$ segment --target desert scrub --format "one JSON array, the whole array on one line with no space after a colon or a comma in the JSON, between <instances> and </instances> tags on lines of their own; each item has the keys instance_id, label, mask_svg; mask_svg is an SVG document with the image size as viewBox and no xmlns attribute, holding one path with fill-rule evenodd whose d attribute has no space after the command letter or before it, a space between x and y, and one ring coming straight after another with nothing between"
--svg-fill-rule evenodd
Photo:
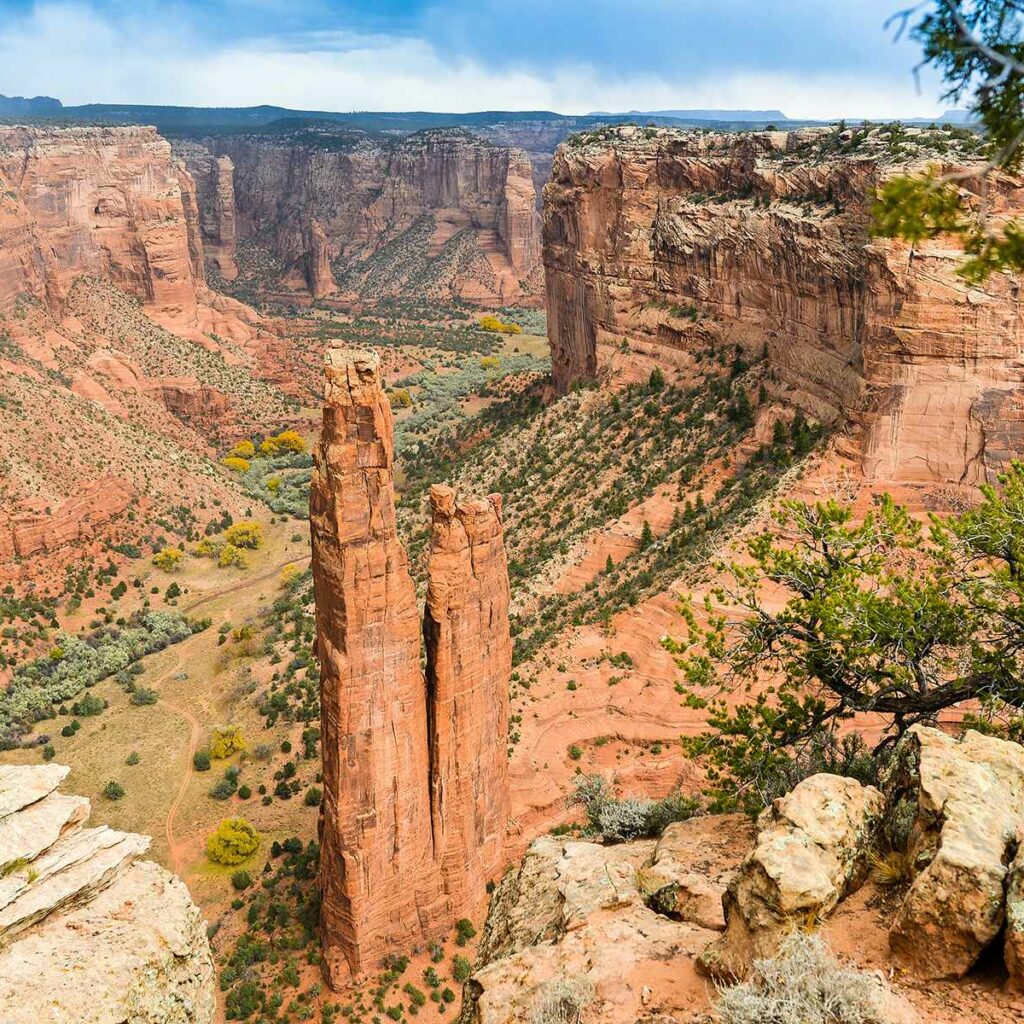
<instances>
[{"instance_id":1,"label":"desert scrub","mask_svg":"<svg viewBox=\"0 0 1024 1024\"><path fill-rule=\"evenodd\" d=\"M721 989L716 1006L716 1020L724 1024L785 1024L792 1022L803 1024L886 1024L891 1018L886 1004L890 997L884 982L877 974L844 967L838 963L818 936L795 931L785 940L774 958L755 961L751 978L745 982Z\"/></svg>"},{"instance_id":2,"label":"desert scrub","mask_svg":"<svg viewBox=\"0 0 1024 1024\"><path fill-rule=\"evenodd\" d=\"M123 626L102 625L85 634L77 635L61 632L56 635L56 647L48 654L18 667L6 689L0 692L0 748L11 749L34 722L54 716L53 706L74 697L83 689L124 670L145 656L185 639L206 626L206 622L197 622L175 612L140 612L132 615ZM59 657L52 656L59 649Z\"/></svg>"},{"instance_id":3,"label":"desert scrub","mask_svg":"<svg viewBox=\"0 0 1024 1024\"><path fill-rule=\"evenodd\" d=\"M574 792L569 798L569 806L582 806L587 816L590 833L599 835L607 842L621 842L643 837L658 837L670 823L688 819L698 812L700 804L698 799L684 796L676 791L660 800L651 800L632 797L616 798L611 784L600 774L576 775Z\"/></svg>"}]
</instances>

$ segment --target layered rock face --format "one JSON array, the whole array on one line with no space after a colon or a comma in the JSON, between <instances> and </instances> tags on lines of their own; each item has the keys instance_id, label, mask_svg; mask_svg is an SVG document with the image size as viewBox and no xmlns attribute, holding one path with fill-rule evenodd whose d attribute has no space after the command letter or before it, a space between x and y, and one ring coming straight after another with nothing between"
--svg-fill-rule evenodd
<instances>
[{"instance_id":1,"label":"layered rock face","mask_svg":"<svg viewBox=\"0 0 1024 1024\"><path fill-rule=\"evenodd\" d=\"M375 353L335 350L327 352L324 422L311 483L311 524L321 694L324 798L321 813L321 927L326 975L334 987L377 966L382 956L438 934L482 897L483 885L500 867L509 796L505 760L510 647L507 618L508 588L498 502L455 502L453 495L437 493L428 612L427 679L421 670L419 614L406 554L396 534L393 476L392 420Z\"/></svg>"},{"instance_id":2,"label":"layered rock face","mask_svg":"<svg viewBox=\"0 0 1024 1024\"><path fill-rule=\"evenodd\" d=\"M316 219L311 219L304 236L305 255L304 253L306 283L314 299L319 299L337 292L337 287L330 264L329 245L326 234L322 226Z\"/></svg>"},{"instance_id":3,"label":"layered rock face","mask_svg":"<svg viewBox=\"0 0 1024 1024\"><path fill-rule=\"evenodd\" d=\"M508 680L511 673L512 651L508 620L509 588L499 497L459 501L450 487L436 486L431 489L432 535L424 625L427 662L432 824L436 851L447 891L457 906L471 906L502 864L503 839L510 812L506 743L508 727Z\"/></svg>"},{"instance_id":4,"label":"layered rock face","mask_svg":"<svg viewBox=\"0 0 1024 1024\"><path fill-rule=\"evenodd\" d=\"M215 156L233 163L238 238L265 244L283 264L304 262L309 252L309 224L314 220L322 226L332 257L352 272L349 288L374 294L396 294L411 287L411 273L423 290L424 277L438 276L437 286L447 293L496 302L539 297L540 238L530 160L522 151L490 144L459 129L420 132L400 140L320 137L300 132L295 137L229 136L205 139L206 157L184 151L190 169L200 182L200 169ZM466 237L474 252L463 251L456 243Z\"/></svg>"},{"instance_id":5,"label":"layered rock face","mask_svg":"<svg viewBox=\"0 0 1024 1024\"><path fill-rule=\"evenodd\" d=\"M184 163L195 182L201 235L206 258L212 262L223 279L232 280L237 277L234 166L229 156L216 157L201 145L183 142L174 142L174 152Z\"/></svg>"},{"instance_id":6,"label":"layered rock face","mask_svg":"<svg viewBox=\"0 0 1024 1024\"><path fill-rule=\"evenodd\" d=\"M910 249L902 243L869 237L870 207L879 184L893 172L919 169L932 159L947 168L976 166L977 160L944 135L931 150L928 136L909 128L897 147L878 131L837 136L822 130L721 135L628 127L583 134L560 146L545 194L544 243L549 328L556 384L564 391L575 380L607 371L637 378L656 365L692 371L697 352L738 345L752 358L765 353L786 398L818 418L852 429L865 471L872 479L979 482L992 477L1024 440L1020 410L1024 401L1024 336L1016 278L996 275L984 288L969 288L955 273L963 254L943 238ZM989 194L995 217L1021 211L1024 195L1014 182L1002 181Z\"/></svg>"},{"instance_id":7,"label":"layered rock face","mask_svg":"<svg viewBox=\"0 0 1024 1024\"><path fill-rule=\"evenodd\" d=\"M321 921L327 977L335 984L376 965L392 943L417 935L444 916L444 903L435 863L431 828L426 688L420 665L419 615L406 555L395 530L392 423L389 405L381 387L377 354L329 350L327 354L324 420L311 486L310 509L321 691L324 801L320 820L321 864Z\"/></svg>"},{"instance_id":8,"label":"layered rock face","mask_svg":"<svg viewBox=\"0 0 1024 1024\"><path fill-rule=\"evenodd\" d=\"M192 179L179 177L167 142L148 127L88 128L0 127L0 307L25 294L44 302L58 315L72 281L83 273L101 277L148 303L162 307L174 316L196 319L196 287L203 284L197 268L197 238L190 238L187 210Z\"/></svg>"},{"instance_id":9,"label":"layered rock face","mask_svg":"<svg viewBox=\"0 0 1024 1024\"><path fill-rule=\"evenodd\" d=\"M0 998L5 1024L38 1024L43 1021L72 1021L88 1024L130 1021L134 1024L212 1024L215 1015L214 968L205 925L183 882L153 863L136 859L148 848L149 838L104 828L85 828L90 801L56 791L70 769L52 764L44 766L0 766Z\"/></svg>"}]
</instances>

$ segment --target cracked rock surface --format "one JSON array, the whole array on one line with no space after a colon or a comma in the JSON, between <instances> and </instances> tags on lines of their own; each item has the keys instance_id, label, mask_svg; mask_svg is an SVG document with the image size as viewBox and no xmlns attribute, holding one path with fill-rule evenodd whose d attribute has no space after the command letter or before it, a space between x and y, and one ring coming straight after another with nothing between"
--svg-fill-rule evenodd
<instances>
[{"instance_id":1,"label":"cracked rock surface","mask_svg":"<svg viewBox=\"0 0 1024 1024\"><path fill-rule=\"evenodd\" d=\"M4 1024L74 1023L79 1024L211 1024L215 1013L214 968L204 922L182 881L152 862L137 859L149 846L149 838L104 827L86 828L89 801L56 792L70 769L52 765L0 767L0 1005Z\"/></svg>"}]
</instances>

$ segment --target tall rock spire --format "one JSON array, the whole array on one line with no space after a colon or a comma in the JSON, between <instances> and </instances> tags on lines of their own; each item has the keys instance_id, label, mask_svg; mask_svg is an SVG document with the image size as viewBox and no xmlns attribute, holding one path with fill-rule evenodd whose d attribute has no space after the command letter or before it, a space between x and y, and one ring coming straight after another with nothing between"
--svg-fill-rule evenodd
<instances>
[{"instance_id":1,"label":"tall rock spire","mask_svg":"<svg viewBox=\"0 0 1024 1024\"><path fill-rule=\"evenodd\" d=\"M447 916L434 854L431 825L426 690L420 663L419 614L406 554L396 534L393 481L393 427L389 405L380 384L379 359L375 353L335 349L327 351L324 421L311 482L311 525L321 697L324 798L321 811L321 919L326 975L333 986L376 966L388 951L405 952Z\"/></svg>"},{"instance_id":2,"label":"tall rock spire","mask_svg":"<svg viewBox=\"0 0 1024 1024\"><path fill-rule=\"evenodd\" d=\"M507 761L508 691L512 651L508 622L509 588L499 496L457 501L452 488L434 485L431 489L432 531L424 630L426 642L431 801L435 849L445 888L455 907L469 909L503 865L503 839L510 812Z\"/></svg>"}]
</instances>

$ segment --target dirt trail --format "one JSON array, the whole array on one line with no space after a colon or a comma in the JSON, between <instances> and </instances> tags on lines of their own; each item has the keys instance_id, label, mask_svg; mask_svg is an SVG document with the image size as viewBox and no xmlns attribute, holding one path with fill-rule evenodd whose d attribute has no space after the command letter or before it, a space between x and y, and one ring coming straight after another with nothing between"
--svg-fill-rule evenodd
<instances>
[{"instance_id":1,"label":"dirt trail","mask_svg":"<svg viewBox=\"0 0 1024 1024\"><path fill-rule=\"evenodd\" d=\"M182 611L186 613L190 612L204 604L223 596L264 582L276 576L287 566L310 561L310 556L306 555L296 558L292 558L278 564L271 569L259 575L241 580L229 586L214 590L191 603L183 606Z\"/></svg>"},{"instance_id":2,"label":"dirt trail","mask_svg":"<svg viewBox=\"0 0 1024 1024\"><path fill-rule=\"evenodd\" d=\"M192 712L161 697L158 703L187 722L190 732L185 771L179 789L168 811L165 824L165 833L168 846L168 856L172 871L181 878L184 844L176 839L174 829L176 815L186 795L194 770L194 756L197 751L202 727L200 721ZM231 585L213 590L182 609L187 613L204 604L231 593L257 586L276 576L288 565L300 564L309 560L309 555L297 558L289 559L258 575L241 580ZM179 651L175 665L154 682L162 683L182 668L182 656Z\"/></svg>"}]
</instances>

